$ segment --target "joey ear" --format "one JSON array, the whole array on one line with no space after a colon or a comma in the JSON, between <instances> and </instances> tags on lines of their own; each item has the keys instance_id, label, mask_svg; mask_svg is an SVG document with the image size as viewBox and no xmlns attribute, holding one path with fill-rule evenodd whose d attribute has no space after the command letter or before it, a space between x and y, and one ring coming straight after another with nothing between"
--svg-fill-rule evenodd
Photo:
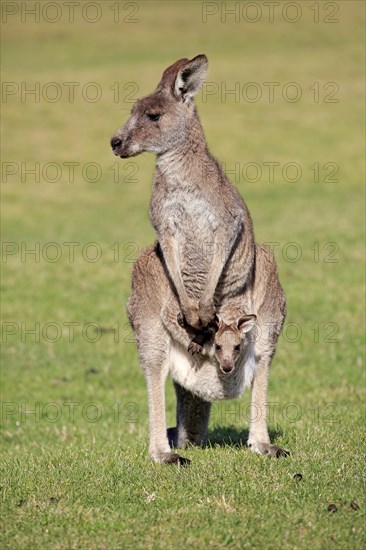
<instances>
[{"instance_id":1,"label":"joey ear","mask_svg":"<svg viewBox=\"0 0 366 550\"><path fill-rule=\"evenodd\" d=\"M237 325L238 329L242 335L248 332L252 329L255 324L257 319L256 315L252 314L248 315L245 315L238 320Z\"/></svg>"},{"instance_id":2,"label":"joey ear","mask_svg":"<svg viewBox=\"0 0 366 550\"><path fill-rule=\"evenodd\" d=\"M179 70L175 82L174 90L175 96L183 101L183 102L193 97L200 89L208 73L208 58L203 54L201 54L189 61L182 67Z\"/></svg>"},{"instance_id":3,"label":"joey ear","mask_svg":"<svg viewBox=\"0 0 366 550\"><path fill-rule=\"evenodd\" d=\"M216 332L219 329L220 325L222 322L222 321L217 313L216 315L215 313L214 322L214 327Z\"/></svg>"}]
</instances>

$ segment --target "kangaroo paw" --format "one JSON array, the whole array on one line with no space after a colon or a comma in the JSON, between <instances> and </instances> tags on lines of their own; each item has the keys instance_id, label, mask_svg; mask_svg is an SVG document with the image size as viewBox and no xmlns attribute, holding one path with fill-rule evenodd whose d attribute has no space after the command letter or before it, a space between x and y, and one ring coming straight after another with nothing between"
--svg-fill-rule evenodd
<instances>
[{"instance_id":1,"label":"kangaroo paw","mask_svg":"<svg viewBox=\"0 0 366 550\"><path fill-rule=\"evenodd\" d=\"M191 355L197 354L202 352L202 346L198 343L194 341L191 341L188 347L188 350Z\"/></svg>"}]
</instances>

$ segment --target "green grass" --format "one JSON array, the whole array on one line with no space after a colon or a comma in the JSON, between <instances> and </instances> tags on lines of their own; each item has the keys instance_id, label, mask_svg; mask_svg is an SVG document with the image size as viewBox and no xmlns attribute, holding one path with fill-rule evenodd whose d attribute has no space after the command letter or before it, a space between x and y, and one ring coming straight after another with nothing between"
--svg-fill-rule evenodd
<instances>
[{"instance_id":1,"label":"green grass","mask_svg":"<svg viewBox=\"0 0 366 550\"><path fill-rule=\"evenodd\" d=\"M254 24L229 22L222 24L217 16L202 24L200 3L139 3L138 24L115 24L105 1L101 21L93 25L83 22L77 10L76 23L22 23L14 16L3 28L2 80L43 86L49 82L97 82L103 91L101 100L90 104L76 91L74 103L64 96L56 104L13 96L2 104L2 160L16 165L20 171L3 182L2 193L2 240L20 247L18 252L3 259L2 276L2 402L1 547L10 549L123 548L362 548L365 544L364 348L363 279L364 209L363 69L364 3L339 1L338 24L313 23L305 1L301 22L290 24L277 17L272 24L264 19ZM147 215L154 159L147 155L133 159L136 182L126 181L125 161L119 161L119 183L114 182L111 168L115 162L107 141L127 117L131 104L114 102L110 85L134 82L140 87L136 97L153 91L164 68L178 58L206 52L210 63L209 82L227 82L227 89L250 82L268 82L281 82L274 103L222 100L219 94L196 99L212 152L231 170L255 161L264 171L257 182L246 181L242 173L236 184L251 210L258 242L273 242L288 303L287 332L281 337L270 380L271 432L274 442L293 451L290 458L277 461L251 454L244 445L248 427L248 393L242 400L215 404L210 426L210 447L186 450L184 454L193 461L188 469L151 464L147 458L148 426L146 388L124 311L130 284L131 260L155 238ZM21 178L21 162L29 168L35 163L59 162L62 173L59 182ZM318 81L322 100L327 81L339 84L338 103L315 103L309 86ZM300 84L304 95L297 104L284 101L280 93L287 81ZM302 168L301 180L291 183L283 177L282 168L291 161ZM99 164L102 176L94 183L83 179L82 168L91 161ZM170 380L167 386L167 424L174 424L175 396ZM295 242L302 254L297 262L286 260L286 246ZM339 165L335 183L324 181L330 170L322 168L328 161ZM266 175L264 162L280 162L272 183ZM94 263L85 258L96 249L82 247L96 242L102 257ZM78 162L73 183L68 179L66 162ZM49 260L56 250L46 246L57 242L61 256L54 264ZM319 182L314 181L313 163L321 164ZM78 243L71 262L66 243ZM23 253L39 245L39 259ZM336 504L337 513L328 512L329 504ZM75 323L73 337L68 323Z\"/></svg>"}]
</instances>

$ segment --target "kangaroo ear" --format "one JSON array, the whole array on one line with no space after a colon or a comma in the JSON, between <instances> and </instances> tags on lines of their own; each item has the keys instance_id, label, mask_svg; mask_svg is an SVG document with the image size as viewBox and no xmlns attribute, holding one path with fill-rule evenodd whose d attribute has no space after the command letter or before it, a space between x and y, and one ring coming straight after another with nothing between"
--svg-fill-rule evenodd
<instances>
[{"instance_id":1,"label":"kangaroo ear","mask_svg":"<svg viewBox=\"0 0 366 550\"><path fill-rule=\"evenodd\" d=\"M252 329L256 322L257 317L253 314L249 315L246 315L240 318L238 321L237 325L238 329L242 335L248 332Z\"/></svg>"},{"instance_id":2,"label":"kangaroo ear","mask_svg":"<svg viewBox=\"0 0 366 550\"><path fill-rule=\"evenodd\" d=\"M219 328L222 321L221 320L218 314L215 314L214 321L213 320L214 324L214 328L216 332Z\"/></svg>"},{"instance_id":3,"label":"kangaroo ear","mask_svg":"<svg viewBox=\"0 0 366 550\"><path fill-rule=\"evenodd\" d=\"M189 61L182 67L179 70L175 82L174 92L176 97L183 100L183 102L193 97L200 89L208 73L208 60L205 55L201 54Z\"/></svg>"},{"instance_id":4,"label":"kangaroo ear","mask_svg":"<svg viewBox=\"0 0 366 550\"><path fill-rule=\"evenodd\" d=\"M186 58L182 58L177 61L166 69L165 70L159 83L157 87L157 91L167 90L174 94L175 83L179 70L185 66L190 61Z\"/></svg>"}]
</instances>

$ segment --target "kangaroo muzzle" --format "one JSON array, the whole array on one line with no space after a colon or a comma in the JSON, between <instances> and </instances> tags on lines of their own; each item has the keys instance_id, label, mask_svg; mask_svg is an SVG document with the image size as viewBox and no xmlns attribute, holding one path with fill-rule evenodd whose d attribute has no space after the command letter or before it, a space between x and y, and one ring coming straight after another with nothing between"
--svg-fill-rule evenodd
<instances>
[{"instance_id":1,"label":"kangaroo muzzle","mask_svg":"<svg viewBox=\"0 0 366 550\"><path fill-rule=\"evenodd\" d=\"M122 158L126 158L130 156L131 156L126 149L127 142L126 144L127 140L123 140L120 134L116 133L111 139L110 143L114 154Z\"/></svg>"},{"instance_id":2,"label":"kangaroo muzzle","mask_svg":"<svg viewBox=\"0 0 366 550\"><path fill-rule=\"evenodd\" d=\"M234 363L228 362L223 362L221 366L221 369L223 373L227 374L231 373L234 369L235 366Z\"/></svg>"}]
</instances>

